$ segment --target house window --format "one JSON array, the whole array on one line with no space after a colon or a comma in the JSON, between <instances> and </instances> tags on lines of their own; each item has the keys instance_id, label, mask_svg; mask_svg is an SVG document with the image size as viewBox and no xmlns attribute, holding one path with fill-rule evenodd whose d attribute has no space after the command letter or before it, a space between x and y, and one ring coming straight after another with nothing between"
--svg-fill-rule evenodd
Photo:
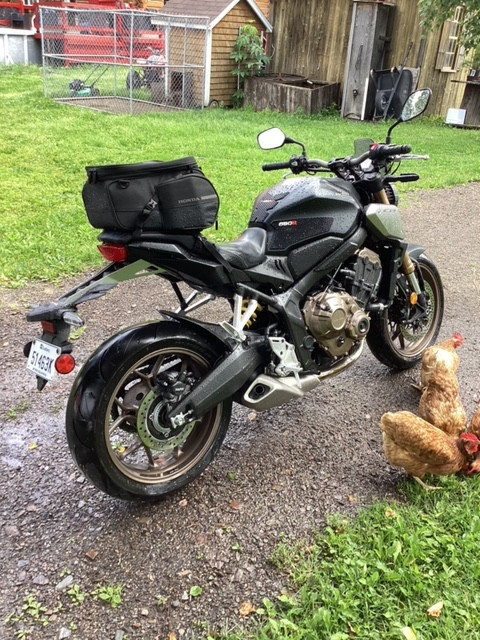
<instances>
[{"instance_id":1,"label":"house window","mask_svg":"<svg viewBox=\"0 0 480 640\"><path fill-rule=\"evenodd\" d=\"M446 72L453 72L458 70L460 66L460 60L463 53L463 49L459 44L459 38L461 33L463 21L465 17L465 6L457 6L453 18L445 22L443 26L440 41L439 49L436 62L436 69Z\"/></svg>"}]
</instances>

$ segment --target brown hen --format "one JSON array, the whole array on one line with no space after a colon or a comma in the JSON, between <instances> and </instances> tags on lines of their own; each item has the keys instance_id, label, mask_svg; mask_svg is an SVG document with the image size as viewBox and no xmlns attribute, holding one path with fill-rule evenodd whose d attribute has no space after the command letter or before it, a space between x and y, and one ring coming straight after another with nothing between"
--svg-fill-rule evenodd
<instances>
[{"instance_id":1,"label":"brown hen","mask_svg":"<svg viewBox=\"0 0 480 640\"><path fill-rule=\"evenodd\" d=\"M480 442L474 434L462 434L457 438L453 438L428 422L408 411L399 411L394 413L388 412L381 417L379 426L383 433L383 446L386 457L390 464L402 468L425 488L431 489L421 480L427 473L435 475L447 475L468 471L470 463L479 450Z\"/></svg>"},{"instance_id":2,"label":"brown hen","mask_svg":"<svg viewBox=\"0 0 480 640\"><path fill-rule=\"evenodd\" d=\"M458 380L455 372L451 367L451 362L447 364L446 360L438 359L432 365L429 371L428 382L422 392L419 404L419 416L425 420L454 438L466 430L467 422L466 414L460 397Z\"/></svg>"},{"instance_id":3,"label":"brown hen","mask_svg":"<svg viewBox=\"0 0 480 640\"><path fill-rule=\"evenodd\" d=\"M478 438L480 438L480 401L478 406L469 424L468 428L468 432L474 435ZM480 450L475 459L470 466L469 474L480 473Z\"/></svg>"},{"instance_id":4,"label":"brown hen","mask_svg":"<svg viewBox=\"0 0 480 640\"><path fill-rule=\"evenodd\" d=\"M432 346L425 350L422 356L421 362L420 379L420 384L421 390L427 386L431 372L435 369L438 362L443 363L447 369L453 373L456 373L460 360L458 355L455 350L463 344L463 338L459 333L455 333L451 338L441 343Z\"/></svg>"},{"instance_id":5,"label":"brown hen","mask_svg":"<svg viewBox=\"0 0 480 640\"><path fill-rule=\"evenodd\" d=\"M470 422L468 429L468 431L480 438L480 400L479 403L475 412Z\"/></svg>"}]
</instances>

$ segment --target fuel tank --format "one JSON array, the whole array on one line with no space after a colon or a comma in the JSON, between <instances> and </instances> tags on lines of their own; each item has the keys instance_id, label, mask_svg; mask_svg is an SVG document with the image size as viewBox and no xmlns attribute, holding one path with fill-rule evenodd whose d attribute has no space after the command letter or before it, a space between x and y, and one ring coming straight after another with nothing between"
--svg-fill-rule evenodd
<instances>
[{"instance_id":1,"label":"fuel tank","mask_svg":"<svg viewBox=\"0 0 480 640\"><path fill-rule=\"evenodd\" d=\"M261 193L256 199L248 226L261 226L267 230L267 254L287 255L295 248L314 243L324 246L322 253L326 255L340 245L343 239L354 231L360 223L362 207L355 190L351 184L337 178L321 179L315 177L287 179Z\"/></svg>"}]
</instances>

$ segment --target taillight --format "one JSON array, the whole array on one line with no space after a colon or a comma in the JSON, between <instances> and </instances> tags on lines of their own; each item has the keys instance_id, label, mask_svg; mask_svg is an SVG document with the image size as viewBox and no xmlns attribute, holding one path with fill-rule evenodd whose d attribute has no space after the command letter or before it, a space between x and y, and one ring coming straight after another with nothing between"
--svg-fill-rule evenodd
<instances>
[{"instance_id":1,"label":"taillight","mask_svg":"<svg viewBox=\"0 0 480 640\"><path fill-rule=\"evenodd\" d=\"M98 246L98 249L102 256L109 262L117 263L121 262L125 262L127 258L127 251L125 245L109 244L103 244Z\"/></svg>"},{"instance_id":2,"label":"taillight","mask_svg":"<svg viewBox=\"0 0 480 640\"><path fill-rule=\"evenodd\" d=\"M54 335L56 332L55 327L53 322L43 320L45 321L41 321L41 326L44 333L50 334Z\"/></svg>"},{"instance_id":3,"label":"taillight","mask_svg":"<svg viewBox=\"0 0 480 640\"><path fill-rule=\"evenodd\" d=\"M60 374L68 374L72 372L75 367L75 360L72 355L68 354L62 354L55 360L55 367L56 371Z\"/></svg>"}]
</instances>

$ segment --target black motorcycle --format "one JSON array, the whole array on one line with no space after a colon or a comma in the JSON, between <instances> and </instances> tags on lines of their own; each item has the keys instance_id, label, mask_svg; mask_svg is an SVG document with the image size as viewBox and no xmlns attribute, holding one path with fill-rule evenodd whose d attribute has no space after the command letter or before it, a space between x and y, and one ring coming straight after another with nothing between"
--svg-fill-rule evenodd
<instances>
[{"instance_id":1,"label":"black motorcycle","mask_svg":"<svg viewBox=\"0 0 480 640\"><path fill-rule=\"evenodd\" d=\"M121 282L143 276L159 276L170 283L180 303L176 311L163 310L158 321L125 329L102 344L83 365L74 382L66 411L66 430L71 453L85 476L102 491L123 499L154 498L178 489L199 475L213 459L227 432L233 401L259 412L279 406L312 390L324 379L340 373L358 361L366 342L379 361L399 370L413 366L439 333L445 300L440 275L421 247L405 241L393 183L419 179L416 174L395 172L411 147L390 144L392 128L421 114L428 104L430 90L415 91L406 102L399 120L391 125L385 144L357 143L358 155L326 162L308 159L304 148L285 163L264 164L263 170L286 169L293 175L258 195L247 228L236 241L213 245L200 232L216 222L218 196L193 159L88 168L83 197L90 224L100 229L100 251L110 264L56 302L34 307L26 320L42 322L43 335L26 346L27 368L37 376L39 390L58 372L69 373L74 367L69 331L83 323L76 310L80 304L99 297ZM227 300L232 312L220 323L203 322L190 316L191 312L219 297ZM276 128L258 135L259 146L266 149L297 143ZM185 284L191 288L191 295L184 295ZM318 178L320 171L335 176Z\"/></svg>"}]
</instances>

